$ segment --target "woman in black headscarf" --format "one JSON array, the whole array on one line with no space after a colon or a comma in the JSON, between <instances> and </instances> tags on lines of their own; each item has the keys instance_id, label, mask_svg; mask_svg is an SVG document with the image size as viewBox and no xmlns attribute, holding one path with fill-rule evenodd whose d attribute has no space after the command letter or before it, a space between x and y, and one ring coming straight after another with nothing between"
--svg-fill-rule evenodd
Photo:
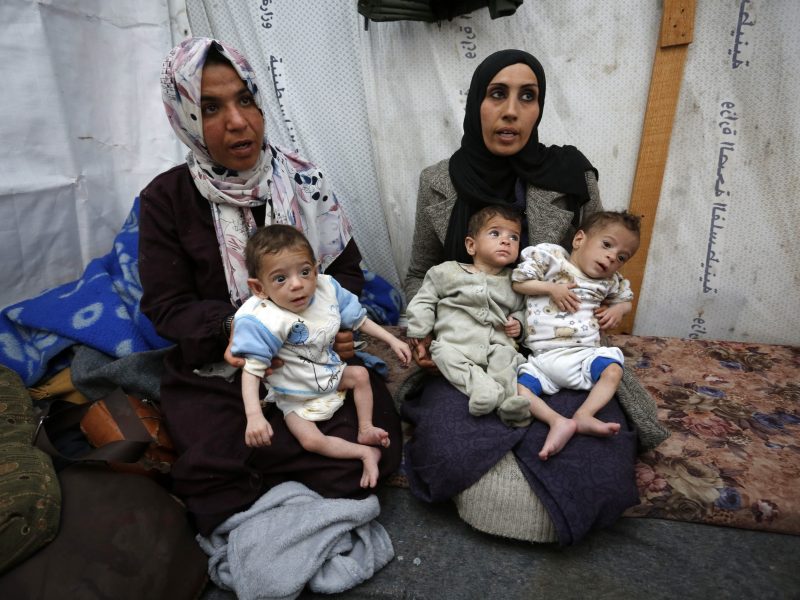
<instances>
[{"instance_id":1,"label":"woman in black headscarf","mask_svg":"<svg viewBox=\"0 0 800 600\"><path fill-rule=\"evenodd\" d=\"M406 468L413 494L430 503L456 497L461 515L479 529L511 537L541 541L552 540L551 522L561 544L574 543L592 528L612 524L627 507L639 503L633 472L638 437L615 398L601 419L624 424L620 433L612 438L575 437L565 449L545 463L536 456L548 430L542 422L518 429L504 425L495 413L475 418L468 411L468 399L441 377L432 376L437 371L427 352L415 353L418 364L430 373L416 393L406 397L402 415L414 424L414 434L406 448ZM468 94L461 147L449 158L427 168L421 174L411 261L405 284L408 301L416 294L428 269L446 260L471 262L464 245L469 217L484 205L509 203L522 215L523 233L520 247L548 242L571 248L571 240L579 223L589 214L602 210L597 184L597 172L585 156L572 146L547 146L539 142L537 131L544 107L546 84L544 70L536 58L521 50L504 50L490 55L475 70ZM618 395L635 424L647 431L658 429L653 401L627 371ZM563 390L549 399L552 408L569 417L585 398L586 392ZM542 502L516 504L524 510L511 515L507 507L521 496L510 481L516 479ZM644 447L656 445L665 436L658 434L641 440ZM515 471L504 484L502 469Z\"/></svg>"},{"instance_id":2,"label":"woman in black headscarf","mask_svg":"<svg viewBox=\"0 0 800 600\"><path fill-rule=\"evenodd\" d=\"M451 157L423 170L421 177L411 261L404 288L409 299L416 293L428 268L445 260L470 261L464 247L468 218L485 205L507 203L518 207L529 239L522 239L521 246L543 242L569 244L581 217L602 210L597 184L597 172L583 154L572 146L546 146L539 142L537 131L544 107L546 84L544 71L538 60L526 51L506 50L489 55L476 69L468 92L462 145Z\"/></svg>"}]
</instances>

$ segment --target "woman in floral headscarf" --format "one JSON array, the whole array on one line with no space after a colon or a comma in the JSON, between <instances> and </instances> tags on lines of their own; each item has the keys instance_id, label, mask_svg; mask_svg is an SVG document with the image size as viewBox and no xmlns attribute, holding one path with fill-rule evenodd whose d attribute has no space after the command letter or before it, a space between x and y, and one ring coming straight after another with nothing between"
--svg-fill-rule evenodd
<instances>
[{"instance_id":1,"label":"woman in floral headscarf","mask_svg":"<svg viewBox=\"0 0 800 600\"><path fill-rule=\"evenodd\" d=\"M153 322L159 334L177 343L167 356L161 387L161 404L179 457L171 469L175 492L184 499L199 531L206 536L229 516L248 507L271 487L288 480L299 481L325 497L359 497L366 493L360 488L361 462L333 459L306 452L288 431L280 413L271 405L265 413L275 431L271 446L251 449L244 444L245 421L238 373L232 380L203 376L225 370L223 357L234 367L242 362L228 352L232 315L249 294L243 255L246 242L257 226L274 223L290 224L305 233L325 273L334 276L342 286L359 296L363 282L359 252L341 207L317 166L268 142L256 75L244 57L224 43L206 38L191 38L174 48L164 61L161 80L163 100L170 123L181 141L190 148L185 163L158 176L141 192L140 252L139 265L143 288L142 310ZM379 466L383 477L399 466L401 443L399 421L384 382L372 375L375 425L389 431L391 444L383 453ZM356 441L358 420L350 397L329 421L319 424L325 434ZM344 357L352 356L352 334L340 332L337 348Z\"/></svg>"}]
</instances>

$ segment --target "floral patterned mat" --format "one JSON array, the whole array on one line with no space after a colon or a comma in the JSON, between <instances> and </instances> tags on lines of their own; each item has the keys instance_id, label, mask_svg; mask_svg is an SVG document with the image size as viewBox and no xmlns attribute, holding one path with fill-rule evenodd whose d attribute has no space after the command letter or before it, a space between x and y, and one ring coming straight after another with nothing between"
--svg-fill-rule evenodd
<instances>
[{"instance_id":1,"label":"floral patterned mat","mask_svg":"<svg viewBox=\"0 0 800 600\"><path fill-rule=\"evenodd\" d=\"M639 456L636 472L641 504L626 511L626 516L660 518L794 534L800 534L800 348L762 344L621 335L613 335L608 340L621 348L626 358L626 368L631 368L656 401L661 421L671 430L671 436L657 448ZM393 394L406 374L383 344L371 340L367 351L383 358L390 366L389 388ZM400 487L408 487L402 469L388 483ZM389 327L396 335L403 335L401 328Z\"/></svg>"},{"instance_id":2,"label":"floral patterned mat","mask_svg":"<svg viewBox=\"0 0 800 600\"><path fill-rule=\"evenodd\" d=\"M610 342L619 346L626 357L626 367L633 368L642 383L656 400L661 420L673 434L658 447L640 456L636 474L642 504L628 510L625 516L662 518L795 534L800 534L800 348L748 343L616 335L610 337Z\"/></svg>"}]
</instances>

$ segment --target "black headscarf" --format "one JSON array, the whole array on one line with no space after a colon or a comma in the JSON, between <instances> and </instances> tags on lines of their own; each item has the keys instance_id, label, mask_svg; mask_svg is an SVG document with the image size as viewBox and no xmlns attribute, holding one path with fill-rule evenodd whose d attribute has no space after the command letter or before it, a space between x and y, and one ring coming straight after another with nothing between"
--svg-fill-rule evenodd
<instances>
[{"instance_id":1,"label":"black headscarf","mask_svg":"<svg viewBox=\"0 0 800 600\"><path fill-rule=\"evenodd\" d=\"M491 204L513 203L517 179L541 188L568 194L577 208L590 199L584 173L589 170L597 172L585 156L573 146L545 146L538 141L538 126L543 114L546 88L545 73L539 61L529 53L512 49L496 52L487 57L474 71L468 94L461 147L449 159L449 174L459 197L452 211L444 246L446 259L470 262L464 243L469 218L482 207ZM490 82L501 69L521 62L529 66L535 75L538 83L538 101L540 112L528 142L517 154L510 156L498 156L491 153L484 144L481 125L480 109Z\"/></svg>"}]
</instances>

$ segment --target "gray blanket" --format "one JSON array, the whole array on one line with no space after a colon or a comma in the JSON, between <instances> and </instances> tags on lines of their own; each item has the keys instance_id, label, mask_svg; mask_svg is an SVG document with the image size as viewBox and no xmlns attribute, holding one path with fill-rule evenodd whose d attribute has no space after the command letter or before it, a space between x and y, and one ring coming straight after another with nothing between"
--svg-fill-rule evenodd
<instances>
[{"instance_id":1,"label":"gray blanket","mask_svg":"<svg viewBox=\"0 0 800 600\"><path fill-rule=\"evenodd\" d=\"M233 591L240 600L296 598L307 584L312 591L322 593L338 593L351 588L368 579L394 557L394 551L387 531L375 520L381 509L375 495L362 500L340 499L325 499L298 482L285 482L271 489L248 510L234 515L221 524L209 537L197 536L198 543L209 556L209 574L213 582L221 588Z\"/></svg>"}]
</instances>

